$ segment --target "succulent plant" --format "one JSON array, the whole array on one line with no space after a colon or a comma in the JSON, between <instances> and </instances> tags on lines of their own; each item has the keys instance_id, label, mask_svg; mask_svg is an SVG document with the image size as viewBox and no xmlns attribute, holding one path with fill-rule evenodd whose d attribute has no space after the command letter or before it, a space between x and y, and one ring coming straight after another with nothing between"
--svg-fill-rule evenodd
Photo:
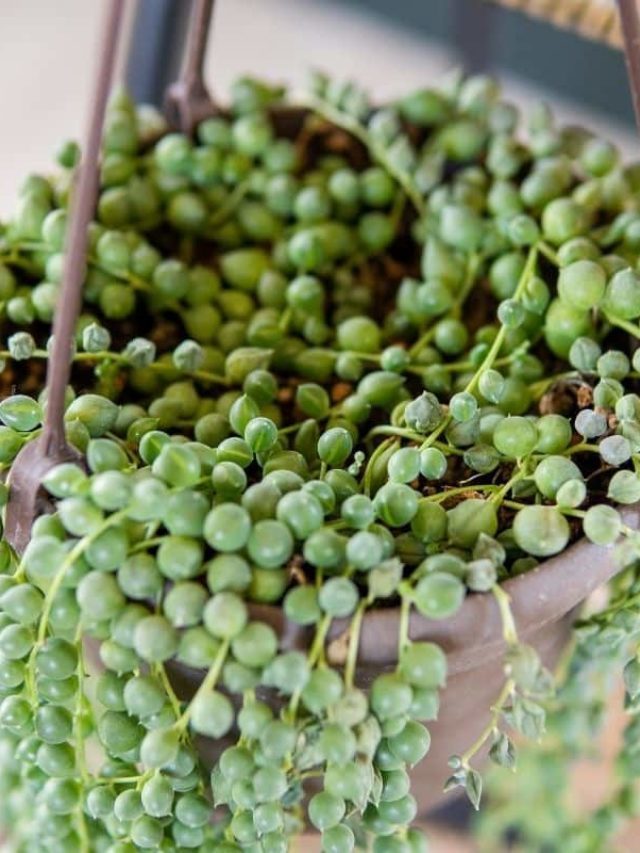
<instances>
[{"instance_id":1,"label":"succulent plant","mask_svg":"<svg viewBox=\"0 0 640 853\"><path fill-rule=\"evenodd\" d=\"M462 755L452 756L448 788L463 787L477 808L483 787L475 757L488 745L495 764L515 766L511 730L539 738L549 706L557 729L594 701L582 673L600 656L609 671L612 655L623 661L629 709L640 700L636 571L640 541L617 507L640 501L640 377L639 174L637 166L622 166L614 146L583 131L559 128L544 107L530 117L527 134L491 79L459 77L374 110L360 88L315 75L304 113L289 111L282 89L244 78L233 87L231 111L202 121L194 139L168 131L160 115L116 92L107 118L101 176L66 412L67 436L87 461L56 466L42 481L53 510L38 517L23 556L0 543L0 783L3 817L20 851L239 850L284 851L306 822L322 833L322 850L340 853L371 842L376 853L412 853L426 849L407 770L426 755L448 664L438 644L410 639L409 613L440 621L458 612L468 594L493 595L500 607L506 644L505 681L486 728ZM1 501L10 499L12 459L39 433L46 404L44 373L61 275L69 189L79 149L69 142L60 150L56 174L27 178L13 215L0 233L0 301L2 316L0 463L6 475ZM606 608L578 625L582 640L559 694L534 649L520 641L502 582L563 551L582 534L598 546L615 548L622 569ZM399 608L398 665L363 690L358 671L359 631L368 609ZM307 651L284 648L264 605L310 634ZM337 619L348 620L346 647L339 665L327 652L327 635ZM627 760L625 781L607 815L628 814L635 761ZM218 742L215 764L209 768L197 748L201 736ZM202 675L194 696L179 687L181 669ZM595 834L614 818L580 829Z\"/></svg>"}]
</instances>

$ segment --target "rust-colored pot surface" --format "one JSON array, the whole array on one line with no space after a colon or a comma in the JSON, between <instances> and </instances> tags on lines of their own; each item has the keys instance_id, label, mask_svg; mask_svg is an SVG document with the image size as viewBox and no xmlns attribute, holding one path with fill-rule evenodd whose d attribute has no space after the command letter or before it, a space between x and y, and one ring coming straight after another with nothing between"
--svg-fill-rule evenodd
<instances>
[{"instance_id":1,"label":"rust-colored pot surface","mask_svg":"<svg viewBox=\"0 0 640 853\"><path fill-rule=\"evenodd\" d=\"M476 738L488 722L491 707L504 683L504 646L501 618L494 597L489 594L470 594L456 615L443 621L427 620L414 611L411 616L409 635L414 640L428 640L438 643L448 655L448 681L441 695L439 720L429 724L433 743L428 755L413 771L414 792L422 813L442 803L443 785L450 772L446 762L450 756L464 751ZM583 539L531 571L505 582L519 637L536 648L547 666L553 666L566 646L578 608L591 593L621 570L612 549L597 546ZM393 670L397 661L399 610L395 608L369 610L363 621L359 650L357 682L366 688L380 672ZM282 649L303 649L308 647L314 629L302 628L287 621L280 608L273 606L253 606L253 615L273 626L280 636ZM196 690L202 674L181 666L171 665L171 675L180 693L190 694ZM640 505L621 510L625 523L635 528L640 527ZM205 760L213 763L222 745L203 739L202 750ZM329 633L328 642L337 639L348 629L348 620L335 620ZM261 697L278 704L277 696L261 690Z\"/></svg>"}]
</instances>

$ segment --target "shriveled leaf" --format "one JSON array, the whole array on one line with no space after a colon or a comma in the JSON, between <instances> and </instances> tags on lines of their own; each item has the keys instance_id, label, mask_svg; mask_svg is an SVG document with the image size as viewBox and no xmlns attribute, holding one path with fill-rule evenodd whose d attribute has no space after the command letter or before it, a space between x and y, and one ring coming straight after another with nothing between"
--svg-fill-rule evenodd
<instances>
[{"instance_id":1,"label":"shriveled leaf","mask_svg":"<svg viewBox=\"0 0 640 853\"><path fill-rule=\"evenodd\" d=\"M466 781L467 773L463 768L454 772L446 781L442 790L446 793L458 787L466 787Z\"/></svg>"},{"instance_id":2,"label":"shriveled leaf","mask_svg":"<svg viewBox=\"0 0 640 853\"><path fill-rule=\"evenodd\" d=\"M474 808L478 810L482 792L483 783L479 773L471 768L465 768L461 767L450 776L445 783L443 791L448 792L459 787L463 788Z\"/></svg>"},{"instance_id":3,"label":"shriveled leaf","mask_svg":"<svg viewBox=\"0 0 640 853\"><path fill-rule=\"evenodd\" d=\"M489 754L490 759L497 765L511 769L515 769L516 759L516 753L514 744L508 736L502 732L498 732L491 747Z\"/></svg>"},{"instance_id":4,"label":"shriveled leaf","mask_svg":"<svg viewBox=\"0 0 640 853\"><path fill-rule=\"evenodd\" d=\"M555 683L553 675L548 669L542 667L539 672L531 692L538 698L549 698L555 694Z\"/></svg>"},{"instance_id":5,"label":"shriveled leaf","mask_svg":"<svg viewBox=\"0 0 640 853\"><path fill-rule=\"evenodd\" d=\"M636 657L627 662L624 668L623 673L624 685L629 696L632 700L640 695L640 661Z\"/></svg>"},{"instance_id":6,"label":"shriveled leaf","mask_svg":"<svg viewBox=\"0 0 640 853\"><path fill-rule=\"evenodd\" d=\"M520 644L510 647L506 655L506 662L508 671L518 686L524 690L530 690L535 684L541 665L537 651L531 646L523 644Z\"/></svg>"},{"instance_id":7,"label":"shriveled leaf","mask_svg":"<svg viewBox=\"0 0 640 853\"><path fill-rule=\"evenodd\" d=\"M369 797L370 802L377 806L379 804L384 784L380 771L374 768L374 776Z\"/></svg>"},{"instance_id":8,"label":"shriveled leaf","mask_svg":"<svg viewBox=\"0 0 640 853\"><path fill-rule=\"evenodd\" d=\"M294 805L302 801L304 792L301 784L299 780L295 780L283 795L280 801L285 807Z\"/></svg>"},{"instance_id":9,"label":"shriveled leaf","mask_svg":"<svg viewBox=\"0 0 640 853\"><path fill-rule=\"evenodd\" d=\"M478 772L470 768L467 773L466 784L465 789L468 797L475 810L478 810L482 794L483 785L482 778Z\"/></svg>"},{"instance_id":10,"label":"shriveled leaf","mask_svg":"<svg viewBox=\"0 0 640 853\"><path fill-rule=\"evenodd\" d=\"M363 811L369 801L374 782L374 773L372 761L358 761L358 767L363 783L361 787L361 797L353 803L359 811Z\"/></svg>"},{"instance_id":11,"label":"shriveled leaf","mask_svg":"<svg viewBox=\"0 0 640 853\"><path fill-rule=\"evenodd\" d=\"M318 745L318 740L317 736L307 737L302 748L296 751L295 760L295 767L302 771L318 766L323 760L321 751Z\"/></svg>"},{"instance_id":12,"label":"shriveled leaf","mask_svg":"<svg viewBox=\"0 0 640 853\"><path fill-rule=\"evenodd\" d=\"M332 665L344 665L346 661L350 643L351 631L349 627L333 640L329 644L326 651L327 659Z\"/></svg>"},{"instance_id":13,"label":"shriveled leaf","mask_svg":"<svg viewBox=\"0 0 640 853\"><path fill-rule=\"evenodd\" d=\"M358 752L371 759L373 758L382 737L380 725L376 717L370 715L357 727L357 748Z\"/></svg>"},{"instance_id":14,"label":"shriveled leaf","mask_svg":"<svg viewBox=\"0 0 640 853\"><path fill-rule=\"evenodd\" d=\"M228 804L231 797L231 787L228 781L223 775L218 765L212 772L211 781L211 785L213 797L213 802L215 807Z\"/></svg>"},{"instance_id":15,"label":"shriveled leaf","mask_svg":"<svg viewBox=\"0 0 640 853\"><path fill-rule=\"evenodd\" d=\"M532 700L517 695L514 699L511 711L509 717L511 725L518 731L526 737L536 740L541 738L545 730L545 722L546 714L544 708Z\"/></svg>"}]
</instances>

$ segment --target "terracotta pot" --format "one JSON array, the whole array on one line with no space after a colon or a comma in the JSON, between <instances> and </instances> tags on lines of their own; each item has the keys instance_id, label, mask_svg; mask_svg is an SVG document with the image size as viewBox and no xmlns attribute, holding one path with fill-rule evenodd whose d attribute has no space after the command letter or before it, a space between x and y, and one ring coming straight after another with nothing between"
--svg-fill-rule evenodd
<instances>
[{"instance_id":1,"label":"terracotta pot","mask_svg":"<svg viewBox=\"0 0 640 853\"><path fill-rule=\"evenodd\" d=\"M448 662L448 681L441 695L439 721L429 724L433 744L427 756L413 771L413 791L423 813L442 803L444 782L449 774L447 759L453 754L463 752L480 733L489 719L490 709L504 682L502 624L494 597L489 594L470 594L455 617L440 621L427 620L414 611L411 615L409 632L412 639L435 641L446 651ZM511 606L520 638L536 648L547 666L553 667L566 645L579 607L590 594L613 577L620 569L613 550L596 546L583 539L531 571L507 581L504 586L511 599ZM379 673L392 670L396 666L399 613L398 608L372 609L363 620L359 650L357 680L360 686L367 687ZM251 615L272 625L279 635L282 650L307 649L314 629L302 628L287 621L281 609L273 606L253 606ZM197 689L203 673L173 663L170 673L177 690L186 697ZM220 743L201 739L204 760L211 765L223 747ZM640 504L620 511L626 523L635 528L640 527ZM348 630L348 620L335 620L328 635L329 644ZM278 707L279 699L271 691L260 691L262 698Z\"/></svg>"}]
</instances>

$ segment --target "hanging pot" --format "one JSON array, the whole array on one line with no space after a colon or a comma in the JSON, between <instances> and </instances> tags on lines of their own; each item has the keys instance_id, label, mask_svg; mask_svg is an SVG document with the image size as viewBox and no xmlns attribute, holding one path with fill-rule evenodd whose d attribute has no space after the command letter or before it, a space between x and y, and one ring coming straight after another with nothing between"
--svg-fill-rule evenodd
<instances>
[{"instance_id":1,"label":"hanging pot","mask_svg":"<svg viewBox=\"0 0 640 853\"><path fill-rule=\"evenodd\" d=\"M462 753L473 743L488 723L493 705L505 681L502 623L497 604L492 594L469 594L460 610L453 617L440 621L429 620L414 611L411 615L409 633L411 639L436 642L447 654L448 680L441 693L438 720L429 724L432 740L429 754L413 770L413 791L422 814L442 803L444 782L451 773L447 763L450 755ZM552 669L568 645L573 625L582 603L621 569L614 550L601 547L582 539L560 554L545 561L531 571L507 581L503 586L511 600L511 608L520 639L536 648L544 664ZM361 627L356 683L366 689L379 674L396 668L400 611L398 607L371 609L365 616ZM279 606L253 605L251 611L253 617L270 624L279 635L282 650L306 650L310 644L314 628L302 628L288 621ZM167 668L179 696L187 698L196 692L204 673L174 662ZM328 661L336 665L340 663L339 640L349 629L349 620L334 620L327 638ZM200 738L199 743L204 762L211 767L228 742ZM634 528L640 527L640 504L620 510L625 523ZM257 692L261 699L278 709L282 703L273 691L261 688Z\"/></svg>"}]
</instances>

